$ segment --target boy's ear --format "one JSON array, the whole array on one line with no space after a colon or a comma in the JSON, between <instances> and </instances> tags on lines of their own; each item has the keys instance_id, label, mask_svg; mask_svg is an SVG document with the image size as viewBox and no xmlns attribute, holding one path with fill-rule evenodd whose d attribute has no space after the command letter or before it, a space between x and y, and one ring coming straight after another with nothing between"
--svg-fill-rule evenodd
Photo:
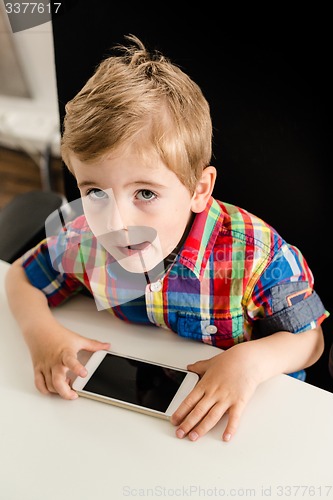
<instances>
[{"instance_id":1,"label":"boy's ear","mask_svg":"<svg viewBox=\"0 0 333 500\"><path fill-rule=\"evenodd\" d=\"M216 178L216 168L212 166L208 166L203 170L201 178L197 184L195 191L192 198L192 203L191 208L194 213L199 213L204 210L211 195L215 184Z\"/></svg>"}]
</instances>

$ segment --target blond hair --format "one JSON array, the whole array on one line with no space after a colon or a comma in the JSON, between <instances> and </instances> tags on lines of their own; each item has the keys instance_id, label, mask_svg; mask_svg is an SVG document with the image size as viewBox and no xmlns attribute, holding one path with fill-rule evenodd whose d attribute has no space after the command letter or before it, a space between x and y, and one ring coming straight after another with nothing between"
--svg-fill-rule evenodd
<instances>
[{"instance_id":1,"label":"blond hair","mask_svg":"<svg viewBox=\"0 0 333 500\"><path fill-rule=\"evenodd\" d=\"M130 35L125 37L131 42L128 47L121 45L115 46L121 54L111 56L102 61L93 75L77 95L67 103L61 147L62 157L67 167L71 170L70 157L72 153L83 162L92 162L117 149L131 145L143 154L148 156L152 150L156 152L169 169L173 171L187 188L193 192L204 168L210 164L212 149L212 125L209 106L199 86L194 82L177 66L157 51L149 52L137 37Z\"/></svg>"}]
</instances>

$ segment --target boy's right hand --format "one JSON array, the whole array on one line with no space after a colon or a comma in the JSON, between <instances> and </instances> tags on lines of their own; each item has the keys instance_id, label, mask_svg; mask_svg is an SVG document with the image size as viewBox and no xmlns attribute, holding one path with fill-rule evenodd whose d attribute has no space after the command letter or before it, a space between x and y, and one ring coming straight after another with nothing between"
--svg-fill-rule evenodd
<instances>
[{"instance_id":1,"label":"boy's right hand","mask_svg":"<svg viewBox=\"0 0 333 500\"><path fill-rule=\"evenodd\" d=\"M70 372L77 376L85 377L87 373L86 368L81 363L78 358L78 353L83 350L93 352L100 350L109 350L110 344L86 338L58 324L57 331L45 333L35 336L33 342L29 341L29 346L33 364L36 388L43 394L56 393L65 399L71 400L78 398L77 394L71 387Z\"/></svg>"}]
</instances>

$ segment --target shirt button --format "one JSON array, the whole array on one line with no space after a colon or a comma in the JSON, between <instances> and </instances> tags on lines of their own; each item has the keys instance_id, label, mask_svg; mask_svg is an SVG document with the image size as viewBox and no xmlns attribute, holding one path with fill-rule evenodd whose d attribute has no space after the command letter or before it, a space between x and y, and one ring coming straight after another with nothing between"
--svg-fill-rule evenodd
<instances>
[{"instance_id":1,"label":"shirt button","mask_svg":"<svg viewBox=\"0 0 333 500\"><path fill-rule=\"evenodd\" d=\"M156 281L158 282L151 283L150 286L150 290L153 292L160 291L162 289L162 285L161 281Z\"/></svg>"},{"instance_id":2,"label":"shirt button","mask_svg":"<svg viewBox=\"0 0 333 500\"><path fill-rule=\"evenodd\" d=\"M211 334L215 334L217 331L217 327L214 325L208 325L205 330L206 330L206 333Z\"/></svg>"}]
</instances>

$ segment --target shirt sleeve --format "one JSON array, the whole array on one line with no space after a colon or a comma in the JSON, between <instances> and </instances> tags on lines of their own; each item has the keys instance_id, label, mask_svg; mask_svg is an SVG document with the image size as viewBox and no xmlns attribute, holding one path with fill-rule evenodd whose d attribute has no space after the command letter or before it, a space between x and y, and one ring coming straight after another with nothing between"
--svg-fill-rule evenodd
<instances>
[{"instance_id":1,"label":"shirt sleeve","mask_svg":"<svg viewBox=\"0 0 333 500\"><path fill-rule=\"evenodd\" d=\"M247 308L248 318L252 326L252 337L257 338L263 337L279 331L286 331L297 333L311 329L321 324L324 319L329 316L318 295L313 288L314 282L312 273L306 261L301 253L297 248L284 243L261 275L254 288Z\"/></svg>"},{"instance_id":2,"label":"shirt sleeve","mask_svg":"<svg viewBox=\"0 0 333 500\"><path fill-rule=\"evenodd\" d=\"M27 252L22 258L22 265L27 277L32 285L41 290L47 298L49 305L53 307L57 306L73 295L81 291L84 287L81 281L73 274L61 272L51 263L50 250L58 246L59 242L57 236L45 239L36 246Z\"/></svg>"}]
</instances>

